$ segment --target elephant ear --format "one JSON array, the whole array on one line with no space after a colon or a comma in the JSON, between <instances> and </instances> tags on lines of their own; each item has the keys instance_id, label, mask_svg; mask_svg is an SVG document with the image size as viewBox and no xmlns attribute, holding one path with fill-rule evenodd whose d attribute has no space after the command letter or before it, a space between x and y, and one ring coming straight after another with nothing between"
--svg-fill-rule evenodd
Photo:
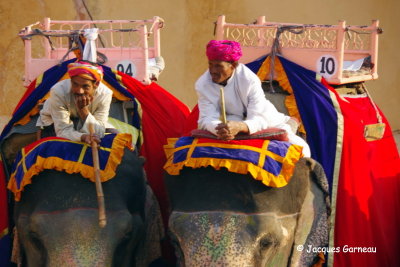
<instances>
[{"instance_id":1,"label":"elephant ear","mask_svg":"<svg viewBox=\"0 0 400 267\"><path fill-rule=\"evenodd\" d=\"M145 215L145 222L146 228L144 229L145 233L144 239L140 245L138 246L138 250L135 258L136 266L149 266L150 263L160 258L161 258L161 242L165 237L164 228L161 216L161 212L156 198L150 186L146 185Z\"/></svg>"},{"instance_id":2,"label":"elephant ear","mask_svg":"<svg viewBox=\"0 0 400 267\"><path fill-rule=\"evenodd\" d=\"M319 163L311 159L308 159L309 173L309 188L301 208L300 214L298 218L291 255L288 266L311 266L319 261L323 261L320 256L317 250L328 246L329 232L329 226L330 206L328 182L323 169Z\"/></svg>"}]
</instances>

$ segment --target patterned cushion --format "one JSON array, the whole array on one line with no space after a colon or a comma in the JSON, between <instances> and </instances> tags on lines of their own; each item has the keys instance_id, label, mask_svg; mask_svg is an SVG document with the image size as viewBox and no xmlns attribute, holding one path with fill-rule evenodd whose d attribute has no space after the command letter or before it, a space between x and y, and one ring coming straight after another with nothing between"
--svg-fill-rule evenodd
<instances>
[{"instance_id":1,"label":"patterned cushion","mask_svg":"<svg viewBox=\"0 0 400 267\"><path fill-rule=\"evenodd\" d=\"M238 134L235 138L235 140L258 139L269 140L288 141L288 138L286 130L277 128L267 128L269 129L262 130L257 132L250 135L246 134ZM206 130L195 129L191 131L191 135L192 137L203 138L218 139L217 136L210 132Z\"/></svg>"}]
</instances>

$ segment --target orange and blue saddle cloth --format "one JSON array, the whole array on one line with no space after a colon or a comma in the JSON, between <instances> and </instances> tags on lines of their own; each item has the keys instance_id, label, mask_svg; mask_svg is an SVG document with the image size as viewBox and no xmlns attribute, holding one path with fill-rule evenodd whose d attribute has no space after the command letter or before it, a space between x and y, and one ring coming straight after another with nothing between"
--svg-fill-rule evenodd
<instances>
[{"instance_id":1,"label":"orange and blue saddle cloth","mask_svg":"<svg viewBox=\"0 0 400 267\"><path fill-rule=\"evenodd\" d=\"M167 162L163 168L171 175L178 175L183 167L197 168L210 166L218 170L223 167L227 168L231 172L242 174L250 174L254 179L262 181L265 185L273 187L281 187L287 185L294 171L295 164L302 156L302 147L285 141L254 139L250 140L236 140L226 141L204 138L182 137L178 139L174 138L168 139L168 144L164 146L167 157Z\"/></svg>"},{"instance_id":2,"label":"orange and blue saddle cloth","mask_svg":"<svg viewBox=\"0 0 400 267\"><path fill-rule=\"evenodd\" d=\"M17 156L12 169L12 173L9 180L8 187L14 194L16 202L20 200L21 194L25 186L31 183L34 176L46 169L53 169L59 171L64 171L70 174L74 173L78 173L95 183L95 177L93 165L92 151L89 144L79 142L75 142L64 138L56 137L48 137L37 141L21 149ZM125 148L132 149L131 134L106 134L99 145L98 149L99 161L99 165L101 181L104 182L114 177L116 169L123 157Z\"/></svg>"}]
</instances>

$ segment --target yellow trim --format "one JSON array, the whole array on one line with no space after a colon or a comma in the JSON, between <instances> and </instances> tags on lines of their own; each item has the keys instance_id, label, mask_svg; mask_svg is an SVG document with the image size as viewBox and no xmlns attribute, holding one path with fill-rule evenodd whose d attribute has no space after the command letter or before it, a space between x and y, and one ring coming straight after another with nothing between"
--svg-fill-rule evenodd
<instances>
[{"instance_id":1,"label":"yellow trim","mask_svg":"<svg viewBox=\"0 0 400 267\"><path fill-rule=\"evenodd\" d=\"M258 164L258 166L262 168L264 166L265 162L266 154L267 154L266 152L270 142L267 140L266 139L263 143L263 145L260 153L258 154L260 154Z\"/></svg>"},{"instance_id":2,"label":"yellow trim","mask_svg":"<svg viewBox=\"0 0 400 267\"><path fill-rule=\"evenodd\" d=\"M285 101L285 105L287 109L290 116L296 118L300 122L302 121L300 114L298 110L294 94L293 95L293 90L290 83L285 71L278 57L275 57L275 70L274 68L275 79L284 90L291 95L286 96ZM269 80L270 68L270 62L271 60L269 56L268 56L260 68L257 74L261 81L265 80ZM306 134L305 128L301 123L299 127L299 132Z\"/></svg>"},{"instance_id":3,"label":"yellow trim","mask_svg":"<svg viewBox=\"0 0 400 267\"><path fill-rule=\"evenodd\" d=\"M115 75L117 79L117 81L122 81L122 77L119 75L117 70L113 69L112 70L112 71ZM125 86L121 84L121 87L122 85L125 89L126 87Z\"/></svg>"},{"instance_id":4,"label":"yellow trim","mask_svg":"<svg viewBox=\"0 0 400 267\"><path fill-rule=\"evenodd\" d=\"M173 152L180 150L184 147L171 150L172 145L176 142L177 138L168 138L168 144L164 146L167 157L167 161L163 168L171 175L178 175L183 167L187 167L196 168L212 166L214 169L218 170L223 167L228 169L228 171L241 174L250 174L254 179L259 180L264 184L271 187L282 187L288 184L292 175L293 175L295 165L302 155L302 146L292 145L288 148L287 155L291 156L283 158L269 151L260 151L269 143L269 139L264 141L263 148L253 148L248 150L256 151L261 154L264 153L264 163L265 161L265 156L275 157L278 156L282 165L281 173L277 176L265 170L260 166L261 160L259 160L258 166L251 163L239 160L210 158L192 158L188 156L184 161L177 163L173 163ZM227 148L225 144L205 143L197 144L197 147L204 146L211 146ZM250 146L243 146L233 145L230 147L238 147L242 148ZM188 145L183 148L188 148L190 149L195 146Z\"/></svg>"},{"instance_id":5,"label":"yellow trim","mask_svg":"<svg viewBox=\"0 0 400 267\"><path fill-rule=\"evenodd\" d=\"M27 169L25 160L26 158L25 151L23 148L21 151L22 156L21 160L24 172L25 174L27 171Z\"/></svg>"},{"instance_id":6,"label":"yellow trim","mask_svg":"<svg viewBox=\"0 0 400 267\"><path fill-rule=\"evenodd\" d=\"M63 80L70 79L70 77L68 73L68 70L59 80L58 82Z\"/></svg>"},{"instance_id":7,"label":"yellow trim","mask_svg":"<svg viewBox=\"0 0 400 267\"><path fill-rule=\"evenodd\" d=\"M50 90L49 90L44 97L37 101L37 103L35 107L22 118L17 122L13 124L16 125L24 125L31 121L31 117L32 117L38 114L40 111L38 107L38 105L42 103L48 99L50 95ZM35 89L34 90L42 83L44 74L40 74L36 79ZM65 73L64 76L58 81L65 79ZM70 76L66 77L69 78L69 77Z\"/></svg>"},{"instance_id":8,"label":"yellow trim","mask_svg":"<svg viewBox=\"0 0 400 267\"><path fill-rule=\"evenodd\" d=\"M0 233L0 239L1 239L5 236L9 234L9 230L10 229L6 228Z\"/></svg>"},{"instance_id":9,"label":"yellow trim","mask_svg":"<svg viewBox=\"0 0 400 267\"><path fill-rule=\"evenodd\" d=\"M261 154L261 152L277 161L282 162L284 158L270 151L266 150L266 151L256 147L245 145L224 144L212 143L197 143L197 138L195 138L196 146L199 147L216 147L228 149L243 149L253 151ZM189 144L189 145L182 146L177 148L174 148L174 152L189 148L190 149L191 148L193 144ZM269 140L265 140L268 144L269 144Z\"/></svg>"},{"instance_id":10,"label":"yellow trim","mask_svg":"<svg viewBox=\"0 0 400 267\"><path fill-rule=\"evenodd\" d=\"M192 143L189 147L189 150L187 154L187 158L186 159L192 158L191 157L193 152L196 146L197 146L198 140L199 139L195 138Z\"/></svg>"},{"instance_id":11,"label":"yellow trim","mask_svg":"<svg viewBox=\"0 0 400 267\"><path fill-rule=\"evenodd\" d=\"M16 125L24 125L31 121L31 117L32 117L36 115L40 112L38 105L42 103L49 98L50 94L50 90L45 96L38 101L35 107L22 118L17 122L13 124Z\"/></svg>"},{"instance_id":12,"label":"yellow trim","mask_svg":"<svg viewBox=\"0 0 400 267\"><path fill-rule=\"evenodd\" d=\"M80 162L70 161L55 157L41 158L43 157L38 156L35 163L25 173L23 180L21 181L20 188L17 188L17 184L15 178L15 172L11 176L7 188L13 192L16 201L20 200L22 191L26 185L31 184L33 177L45 169L51 169L59 171L64 171L70 174L75 173L79 173L84 177L95 183L95 176L93 167L84 164ZM107 163L105 169L100 171L101 182L105 182L113 178L117 167L121 162L124 152L124 148L126 147L132 150L131 135L123 133L125 134L118 134L114 139L111 149L104 149L110 151L110 155ZM75 142L68 140L57 140L64 142ZM33 149L24 156L26 157ZM35 148L39 145L38 143Z\"/></svg>"},{"instance_id":13,"label":"yellow trim","mask_svg":"<svg viewBox=\"0 0 400 267\"><path fill-rule=\"evenodd\" d=\"M102 80L102 83L107 86L111 91L112 89L113 95L113 97L117 99L117 100L124 101L128 101L132 100L130 98L126 96L121 93L108 83L104 80ZM120 86L124 87L126 90L126 87L122 85Z\"/></svg>"},{"instance_id":14,"label":"yellow trim","mask_svg":"<svg viewBox=\"0 0 400 267\"><path fill-rule=\"evenodd\" d=\"M82 149L78 159L77 162L82 163L84 156L88 147L88 146L89 145L85 144Z\"/></svg>"},{"instance_id":15,"label":"yellow trim","mask_svg":"<svg viewBox=\"0 0 400 267\"><path fill-rule=\"evenodd\" d=\"M36 80L35 88L36 88L42 83L44 74L43 73L37 77Z\"/></svg>"},{"instance_id":16,"label":"yellow trim","mask_svg":"<svg viewBox=\"0 0 400 267\"><path fill-rule=\"evenodd\" d=\"M175 149L175 144L178 139L179 138L168 138L167 140L167 144L163 146L164 152L167 159L168 159L173 156Z\"/></svg>"},{"instance_id":17,"label":"yellow trim","mask_svg":"<svg viewBox=\"0 0 400 267\"><path fill-rule=\"evenodd\" d=\"M339 180L340 171L343 146L344 128L344 118L338 101L335 94L333 92L329 91L330 96L337 115L337 126L338 124L337 139L336 150L334 168L332 183L332 187L330 223L331 227L330 226L329 239L329 246L334 248L335 242L334 244L335 228L336 209L337 201L337 195ZM331 258L329 256L327 266L332 267L334 263L334 259L333 254Z\"/></svg>"},{"instance_id":18,"label":"yellow trim","mask_svg":"<svg viewBox=\"0 0 400 267\"><path fill-rule=\"evenodd\" d=\"M112 151L111 148L103 147L99 147L99 149L104 151L111 152Z\"/></svg>"}]
</instances>

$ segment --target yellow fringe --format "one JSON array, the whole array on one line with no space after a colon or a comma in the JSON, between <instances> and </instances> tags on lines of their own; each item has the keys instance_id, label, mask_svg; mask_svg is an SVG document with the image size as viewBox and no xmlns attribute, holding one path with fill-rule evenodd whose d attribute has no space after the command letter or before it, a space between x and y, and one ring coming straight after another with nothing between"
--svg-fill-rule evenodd
<instances>
[{"instance_id":1,"label":"yellow fringe","mask_svg":"<svg viewBox=\"0 0 400 267\"><path fill-rule=\"evenodd\" d=\"M13 124L16 125L24 125L31 121L31 117L32 117L36 115L40 112L39 108L39 104L43 103L49 98L50 94L50 90L49 90L44 97L39 100L36 104L35 107L22 118L17 122ZM36 80L35 89L42 83L43 75L44 74L42 74L38 76ZM68 72L66 72L61 78L58 82L69 78Z\"/></svg>"},{"instance_id":2,"label":"yellow fringe","mask_svg":"<svg viewBox=\"0 0 400 267\"><path fill-rule=\"evenodd\" d=\"M38 156L35 163L25 174L18 190L14 174L12 174L7 187L13 192L16 201L20 201L22 190L23 192L25 186L32 183L32 177L46 169L50 169L67 172L68 174L79 173L85 178L89 179L90 181L95 182L94 167L86 165L79 162L70 161L55 157L43 158ZM124 154L124 148L126 147L133 150L131 142L132 138L130 134L122 133L124 134L119 134L114 138L108 161L104 170L100 170L101 183L111 179L116 175L115 170L120 163Z\"/></svg>"},{"instance_id":3,"label":"yellow fringe","mask_svg":"<svg viewBox=\"0 0 400 267\"><path fill-rule=\"evenodd\" d=\"M101 82L106 85L111 91L112 89L113 95L113 97L117 99L117 100L124 101L128 101L132 100L128 97L124 95L118 91L112 86L104 80ZM126 89L124 86L123 87Z\"/></svg>"},{"instance_id":4,"label":"yellow fringe","mask_svg":"<svg viewBox=\"0 0 400 267\"><path fill-rule=\"evenodd\" d=\"M166 156L167 160L168 159L173 156L173 154L175 150L175 145L176 141L180 138L167 138L167 144L163 146L164 152Z\"/></svg>"},{"instance_id":5,"label":"yellow fringe","mask_svg":"<svg viewBox=\"0 0 400 267\"><path fill-rule=\"evenodd\" d=\"M291 95L286 96L285 101L285 105L287 109L290 116L296 118L300 123L301 119L293 92L293 90L288 79L285 71L278 57L275 57L275 66L274 73L276 77L274 77L279 84L284 90ZM268 56L260 68L257 74L261 81L269 79L271 58ZM306 134L305 128L302 123L299 127L299 132Z\"/></svg>"},{"instance_id":6,"label":"yellow fringe","mask_svg":"<svg viewBox=\"0 0 400 267\"><path fill-rule=\"evenodd\" d=\"M302 156L302 146L291 145L286 154L291 156L283 158L282 165L282 169L279 175L277 176L263 169L262 166L257 166L249 162L239 160L211 158L190 158L178 163L173 163L173 153L174 151L173 146L178 138L168 138L168 145L164 145L164 150L167 156L167 161L163 168L171 175L179 175L180 171L183 167L197 168L210 166L217 170L223 167L227 168L229 172L232 172L240 174L250 174L254 179L262 181L263 184L270 187L282 187L288 184L293 174L295 165Z\"/></svg>"}]
</instances>

